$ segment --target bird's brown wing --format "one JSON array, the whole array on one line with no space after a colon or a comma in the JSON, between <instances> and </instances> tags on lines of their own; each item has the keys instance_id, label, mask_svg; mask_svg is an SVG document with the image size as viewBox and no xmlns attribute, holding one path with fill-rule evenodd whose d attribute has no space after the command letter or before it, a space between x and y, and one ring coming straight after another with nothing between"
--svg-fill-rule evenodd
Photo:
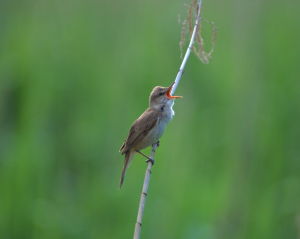
<instances>
[{"instance_id":1,"label":"bird's brown wing","mask_svg":"<svg viewBox=\"0 0 300 239\"><path fill-rule=\"evenodd\" d=\"M122 146L121 147L120 152L123 154L136 145L139 141L143 139L156 124L159 118L159 112L156 111L151 109L147 109L133 124L130 129L129 134L126 140Z\"/></svg>"}]
</instances>

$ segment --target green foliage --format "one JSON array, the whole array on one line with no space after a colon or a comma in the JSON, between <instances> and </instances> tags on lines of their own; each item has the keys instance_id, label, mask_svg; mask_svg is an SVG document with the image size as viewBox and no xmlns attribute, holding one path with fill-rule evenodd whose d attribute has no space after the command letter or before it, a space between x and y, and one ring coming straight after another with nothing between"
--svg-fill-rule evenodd
<instances>
[{"instance_id":1,"label":"green foliage","mask_svg":"<svg viewBox=\"0 0 300 239\"><path fill-rule=\"evenodd\" d=\"M24 1L1 1L0 7L0 239L67 239L132 238L140 191L146 166L142 157L137 155L128 172L122 191L118 188L123 159L118 152L132 122L147 106L148 96L153 86L170 84L174 79L180 63L179 43L181 26L177 22L178 13L185 17L184 1L99 1L59 0L47 1L28 0ZM290 0L285 2L260 0L248 1L207 1L203 0L203 16L218 25L218 36L215 51L209 65L204 65L192 54L177 93L185 97L175 103L176 115L161 140L151 180L142 233L142 238L187 239L237 239L298 238L300 231L300 156L299 138L300 134L299 79L300 70L299 2Z\"/></svg>"}]
</instances>

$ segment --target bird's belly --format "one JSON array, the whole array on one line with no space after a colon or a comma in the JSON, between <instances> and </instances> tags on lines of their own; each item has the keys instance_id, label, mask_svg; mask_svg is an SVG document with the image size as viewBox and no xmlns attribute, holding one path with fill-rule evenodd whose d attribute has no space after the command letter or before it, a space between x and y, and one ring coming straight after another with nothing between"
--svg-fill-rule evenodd
<instances>
[{"instance_id":1,"label":"bird's belly","mask_svg":"<svg viewBox=\"0 0 300 239\"><path fill-rule=\"evenodd\" d=\"M160 120L156 126L150 131L138 145L137 148L138 150L143 149L157 142L162 135L166 126L169 121L170 120Z\"/></svg>"}]
</instances>

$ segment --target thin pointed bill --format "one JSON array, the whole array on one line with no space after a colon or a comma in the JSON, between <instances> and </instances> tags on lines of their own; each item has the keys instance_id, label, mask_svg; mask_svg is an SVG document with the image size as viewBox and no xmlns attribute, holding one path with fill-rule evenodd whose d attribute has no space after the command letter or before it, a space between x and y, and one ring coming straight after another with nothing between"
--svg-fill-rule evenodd
<instances>
[{"instance_id":1,"label":"thin pointed bill","mask_svg":"<svg viewBox=\"0 0 300 239\"><path fill-rule=\"evenodd\" d=\"M183 98L181 97L183 96L172 96L171 93L172 88L175 82L173 82L168 89L166 93L166 97L169 99Z\"/></svg>"}]
</instances>

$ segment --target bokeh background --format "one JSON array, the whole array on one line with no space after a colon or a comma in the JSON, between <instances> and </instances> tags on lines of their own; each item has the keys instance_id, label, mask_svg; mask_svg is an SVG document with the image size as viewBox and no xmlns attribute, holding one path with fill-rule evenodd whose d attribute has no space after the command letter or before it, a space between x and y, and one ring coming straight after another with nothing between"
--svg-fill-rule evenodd
<instances>
[{"instance_id":1,"label":"bokeh background","mask_svg":"<svg viewBox=\"0 0 300 239\"><path fill-rule=\"evenodd\" d=\"M118 186L123 160L118 151L127 134L130 125L147 107L149 93L155 85L167 86L173 81L181 62L179 46L181 26L178 22L178 15L185 19L188 1L129 0L125 1L93 0L42 0L12 1L5 0L0 3L0 239L117 239L132 238L139 198L146 165L142 157L137 155L128 172L124 187L120 190ZM145 211L142 238L175 239L260 239L287 239L300 238L300 111L299 82L300 66L299 1L238 0L220 1L203 1L203 17L216 23L218 30L216 47L210 64L204 65L192 54L176 93L185 97L175 103L176 116L167 128L157 152ZM204 37L209 43L209 35L204 33ZM209 24L203 27L209 32Z\"/></svg>"}]
</instances>

